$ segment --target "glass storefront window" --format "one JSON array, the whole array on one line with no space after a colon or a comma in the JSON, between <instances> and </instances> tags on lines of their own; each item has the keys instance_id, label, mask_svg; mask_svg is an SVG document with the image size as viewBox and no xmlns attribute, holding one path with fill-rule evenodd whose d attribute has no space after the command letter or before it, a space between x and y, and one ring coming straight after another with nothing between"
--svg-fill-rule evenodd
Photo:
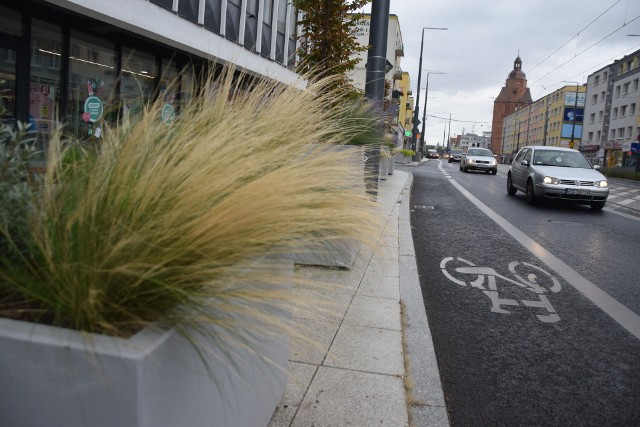
<instances>
[{"instance_id":1,"label":"glass storefront window","mask_svg":"<svg viewBox=\"0 0 640 427\"><path fill-rule=\"evenodd\" d=\"M120 84L120 96L123 115L137 114L143 110L144 106L153 100L156 80L159 75L158 65L155 56L150 54L126 47L124 47L122 53L122 74Z\"/></svg>"},{"instance_id":2,"label":"glass storefront window","mask_svg":"<svg viewBox=\"0 0 640 427\"><path fill-rule=\"evenodd\" d=\"M8 9L4 7L0 6L0 32L2 32L21 37L23 35L22 22L22 15L18 12Z\"/></svg>"},{"instance_id":3,"label":"glass storefront window","mask_svg":"<svg viewBox=\"0 0 640 427\"><path fill-rule=\"evenodd\" d=\"M72 31L70 41L69 66L68 101L65 119L65 129L79 138L96 142L101 138L105 120L115 114L115 86L117 75L116 68L116 56L114 44L100 38Z\"/></svg>"},{"instance_id":4,"label":"glass storefront window","mask_svg":"<svg viewBox=\"0 0 640 427\"><path fill-rule=\"evenodd\" d=\"M14 50L5 48L0 45L0 121L10 126L14 125L16 118L16 53Z\"/></svg>"},{"instance_id":5,"label":"glass storefront window","mask_svg":"<svg viewBox=\"0 0 640 427\"><path fill-rule=\"evenodd\" d=\"M53 131L59 124L59 114L61 90L62 27L34 19L32 25L30 86L29 101L29 121L31 125L31 130L37 133L38 141L38 150L42 160L47 150L47 143Z\"/></svg>"},{"instance_id":6,"label":"glass storefront window","mask_svg":"<svg viewBox=\"0 0 640 427\"><path fill-rule=\"evenodd\" d=\"M169 125L175 119L176 115L177 103L180 86L179 76L180 76L179 70L174 59L163 58L162 63L162 72L159 89L159 96L163 105L162 110L162 121Z\"/></svg>"}]
</instances>

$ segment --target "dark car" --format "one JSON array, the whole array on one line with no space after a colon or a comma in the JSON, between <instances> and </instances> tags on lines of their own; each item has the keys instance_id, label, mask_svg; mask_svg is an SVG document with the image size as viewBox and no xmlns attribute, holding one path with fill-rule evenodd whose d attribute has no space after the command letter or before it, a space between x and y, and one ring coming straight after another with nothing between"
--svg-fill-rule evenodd
<instances>
[{"instance_id":1,"label":"dark car","mask_svg":"<svg viewBox=\"0 0 640 427\"><path fill-rule=\"evenodd\" d=\"M454 162L460 162L464 154L463 150L459 149L452 149L449 158L448 163Z\"/></svg>"},{"instance_id":2,"label":"dark car","mask_svg":"<svg viewBox=\"0 0 640 427\"><path fill-rule=\"evenodd\" d=\"M439 159L439 155L436 149L428 149L427 153L427 157L430 158Z\"/></svg>"},{"instance_id":3,"label":"dark car","mask_svg":"<svg viewBox=\"0 0 640 427\"><path fill-rule=\"evenodd\" d=\"M596 210L602 209L605 205L609 192L607 180L579 151L567 148L548 146L528 146L522 148L515 158L508 173L507 184L507 191L509 195L513 195L519 190L526 194L526 200L532 204L539 200L556 200L579 204L587 204Z\"/></svg>"}]
</instances>

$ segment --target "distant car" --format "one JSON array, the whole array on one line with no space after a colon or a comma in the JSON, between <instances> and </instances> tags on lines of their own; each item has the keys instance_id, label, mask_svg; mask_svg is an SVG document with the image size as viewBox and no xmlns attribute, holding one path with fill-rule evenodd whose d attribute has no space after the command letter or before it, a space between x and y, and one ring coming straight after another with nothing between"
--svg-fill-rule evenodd
<instances>
[{"instance_id":1,"label":"distant car","mask_svg":"<svg viewBox=\"0 0 640 427\"><path fill-rule=\"evenodd\" d=\"M514 159L508 173L507 184L507 191L509 195L513 195L519 190L525 193L527 202L533 204L538 200L558 200L578 204L587 204L596 210L601 210L605 205L609 192L608 181L579 151L567 148L547 146L526 146L521 149Z\"/></svg>"},{"instance_id":2,"label":"distant car","mask_svg":"<svg viewBox=\"0 0 640 427\"><path fill-rule=\"evenodd\" d=\"M463 150L459 149L452 149L448 160L449 163L454 162L460 162L462 157L464 153Z\"/></svg>"},{"instance_id":3,"label":"distant car","mask_svg":"<svg viewBox=\"0 0 640 427\"><path fill-rule=\"evenodd\" d=\"M484 171L487 173L491 172L493 175L497 175L497 162L491 150L484 148L469 148L465 156L462 157L460 164L460 170L467 172L470 170L479 170Z\"/></svg>"},{"instance_id":4,"label":"distant car","mask_svg":"<svg viewBox=\"0 0 640 427\"><path fill-rule=\"evenodd\" d=\"M439 155L436 149L428 149L427 153L427 157L430 158L439 159Z\"/></svg>"}]
</instances>

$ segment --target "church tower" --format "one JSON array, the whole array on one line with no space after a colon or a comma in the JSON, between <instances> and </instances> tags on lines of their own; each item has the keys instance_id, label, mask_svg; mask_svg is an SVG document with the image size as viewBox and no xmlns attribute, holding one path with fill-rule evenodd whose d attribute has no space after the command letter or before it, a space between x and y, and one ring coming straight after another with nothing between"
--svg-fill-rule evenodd
<instances>
[{"instance_id":1,"label":"church tower","mask_svg":"<svg viewBox=\"0 0 640 427\"><path fill-rule=\"evenodd\" d=\"M514 68L509 74L504 86L494 102L491 141L491 148L493 152L502 154L503 121L505 117L510 115L528 105L532 103L530 91L527 87L526 75L522 70L522 59L518 56L514 62Z\"/></svg>"}]
</instances>

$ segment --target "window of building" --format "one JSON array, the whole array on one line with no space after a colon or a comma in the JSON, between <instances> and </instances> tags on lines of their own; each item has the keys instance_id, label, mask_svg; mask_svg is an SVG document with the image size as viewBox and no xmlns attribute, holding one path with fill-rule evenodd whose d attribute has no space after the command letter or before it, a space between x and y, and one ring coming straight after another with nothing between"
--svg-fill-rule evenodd
<instances>
[{"instance_id":1,"label":"window of building","mask_svg":"<svg viewBox=\"0 0 640 427\"><path fill-rule=\"evenodd\" d=\"M104 129L104 123L115 117L115 87L117 75L115 45L107 40L78 32L72 31L70 37L68 100L65 115L65 129L80 139L86 140L99 141Z\"/></svg>"},{"instance_id":2,"label":"window of building","mask_svg":"<svg viewBox=\"0 0 640 427\"><path fill-rule=\"evenodd\" d=\"M593 138L593 132L588 132L588 142L592 142Z\"/></svg>"},{"instance_id":3,"label":"window of building","mask_svg":"<svg viewBox=\"0 0 640 427\"><path fill-rule=\"evenodd\" d=\"M193 22L198 22L198 18L199 6L200 0L180 0L178 3L178 15L179 15Z\"/></svg>"},{"instance_id":4,"label":"window of building","mask_svg":"<svg viewBox=\"0 0 640 427\"><path fill-rule=\"evenodd\" d=\"M221 19L222 9L222 0L205 0L204 27L218 34L220 34Z\"/></svg>"},{"instance_id":5,"label":"window of building","mask_svg":"<svg viewBox=\"0 0 640 427\"><path fill-rule=\"evenodd\" d=\"M598 121L601 122L603 118L603 111L600 111L598 114Z\"/></svg>"},{"instance_id":6,"label":"window of building","mask_svg":"<svg viewBox=\"0 0 640 427\"><path fill-rule=\"evenodd\" d=\"M241 9L241 0L227 0L226 24L225 31L225 37L230 40L237 41L239 37L239 32Z\"/></svg>"},{"instance_id":7,"label":"window of building","mask_svg":"<svg viewBox=\"0 0 640 427\"><path fill-rule=\"evenodd\" d=\"M639 83L640 79L634 79L633 82L632 90L635 91L637 91L639 86Z\"/></svg>"},{"instance_id":8,"label":"window of building","mask_svg":"<svg viewBox=\"0 0 640 427\"><path fill-rule=\"evenodd\" d=\"M597 131L596 133L596 137L598 142L601 142L601 131Z\"/></svg>"},{"instance_id":9,"label":"window of building","mask_svg":"<svg viewBox=\"0 0 640 427\"><path fill-rule=\"evenodd\" d=\"M606 70L603 74L603 79L606 80L608 76L608 72Z\"/></svg>"},{"instance_id":10,"label":"window of building","mask_svg":"<svg viewBox=\"0 0 640 427\"><path fill-rule=\"evenodd\" d=\"M173 0L150 0L151 2L166 9L171 10L172 10L173 6Z\"/></svg>"},{"instance_id":11,"label":"window of building","mask_svg":"<svg viewBox=\"0 0 640 427\"><path fill-rule=\"evenodd\" d=\"M618 117L618 107L616 107L612 109L612 118L615 119Z\"/></svg>"},{"instance_id":12,"label":"window of building","mask_svg":"<svg viewBox=\"0 0 640 427\"><path fill-rule=\"evenodd\" d=\"M627 107L626 105L622 105L624 106L620 107L620 117L626 117L627 115Z\"/></svg>"},{"instance_id":13,"label":"window of building","mask_svg":"<svg viewBox=\"0 0 640 427\"><path fill-rule=\"evenodd\" d=\"M618 128L618 139L622 139L624 138L624 134L625 130L624 128Z\"/></svg>"},{"instance_id":14,"label":"window of building","mask_svg":"<svg viewBox=\"0 0 640 427\"><path fill-rule=\"evenodd\" d=\"M594 123L595 121L595 113L591 113L590 116L590 123Z\"/></svg>"},{"instance_id":15,"label":"window of building","mask_svg":"<svg viewBox=\"0 0 640 427\"><path fill-rule=\"evenodd\" d=\"M605 91L602 91L600 97L600 102L604 102L606 97L606 95Z\"/></svg>"},{"instance_id":16,"label":"window of building","mask_svg":"<svg viewBox=\"0 0 640 427\"><path fill-rule=\"evenodd\" d=\"M596 104L598 99L598 95L596 94L592 96L592 105Z\"/></svg>"},{"instance_id":17,"label":"window of building","mask_svg":"<svg viewBox=\"0 0 640 427\"><path fill-rule=\"evenodd\" d=\"M62 27L34 19L32 23L31 46L31 60L29 106L29 120L32 131L36 132L38 140L38 152L43 160L47 149L47 143L60 118L56 116L59 112L62 86L61 69L62 37Z\"/></svg>"},{"instance_id":18,"label":"window of building","mask_svg":"<svg viewBox=\"0 0 640 427\"><path fill-rule=\"evenodd\" d=\"M620 96L621 88L621 86L619 85L615 87L615 96L618 97Z\"/></svg>"},{"instance_id":19,"label":"window of building","mask_svg":"<svg viewBox=\"0 0 640 427\"><path fill-rule=\"evenodd\" d=\"M623 94L625 94L625 95L629 93L630 82L628 82L623 85Z\"/></svg>"},{"instance_id":20,"label":"window of building","mask_svg":"<svg viewBox=\"0 0 640 427\"><path fill-rule=\"evenodd\" d=\"M599 84L600 76L598 75L596 75L594 79L594 85L597 86Z\"/></svg>"},{"instance_id":21,"label":"window of building","mask_svg":"<svg viewBox=\"0 0 640 427\"><path fill-rule=\"evenodd\" d=\"M0 6L0 33L6 33L17 36L21 37L23 35L22 20L22 16L19 12Z\"/></svg>"},{"instance_id":22,"label":"window of building","mask_svg":"<svg viewBox=\"0 0 640 427\"><path fill-rule=\"evenodd\" d=\"M629 138L633 137L632 136L633 128L632 126L628 126L627 129L626 137L627 136Z\"/></svg>"},{"instance_id":23,"label":"window of building","mask_svg":"<svg viewBox=\"0 0 640 427\"><path fill-rule=\"evenodd\" d=\"M275 60L283 64L284 60L285 37L287 10L287 0L277 0L277 22L276 49L276 55Z\"/></svg>"},{"instance_id":24,"label":"window of building","mask_svg":"<svg viewBox=\"0 0 640 427\"><path fill-rule=\"evenodd\" d=\"M127 115L134 115L142 112L145 105L153 100L156 80L159 76L158 64L154 55L127 47L123 47L122 54L122 65L120 85L120 91L122 114Z\"/></svg>"},{"instance_id":25,"label":"window of building","mask_svg":"<svg viewBox=\"0 0 640 427\"><path fill-rule=\"evenodd\" d=\"M244 46L248 49L254 51L256 46L257 37L258 9L259 4L259 0L248 0L246 10L245 28L244 41Z\"/></svg>"},{"instance_id":26,"label":"window of building","mask_svg":"<svg viewBox=\"0 0 640 427\"><path fill-rule=\"evenodd\" d=\"M629 114L631 115L635 115L636 111L636 105L635 103L631 103L630 106L630 110Z\"/></svg>"},{"instance_id":27,"label":"window of building","mask_svg":"<svg viewBox=\"0 0 640 427\"><path fill-rule=\"evenodd\" d=\"M273 8L273 4L274 0L264 0L263 7L263 14L262 19L263 21L261 39L261 54L266 57L269 57L271 50L272 21Z\"/></svg>"},{"instance_id":28,"label":"window of building","mask_svg":"<svg viewBox=\"0 0 640 427\"><path fill-rule=\"evenodd\" d=\"M615 139L615 135L616 133L615 129L612 129L610 133L611 133L611 135L610 139L613 140Z\"/></svg>"}]
</instances>

